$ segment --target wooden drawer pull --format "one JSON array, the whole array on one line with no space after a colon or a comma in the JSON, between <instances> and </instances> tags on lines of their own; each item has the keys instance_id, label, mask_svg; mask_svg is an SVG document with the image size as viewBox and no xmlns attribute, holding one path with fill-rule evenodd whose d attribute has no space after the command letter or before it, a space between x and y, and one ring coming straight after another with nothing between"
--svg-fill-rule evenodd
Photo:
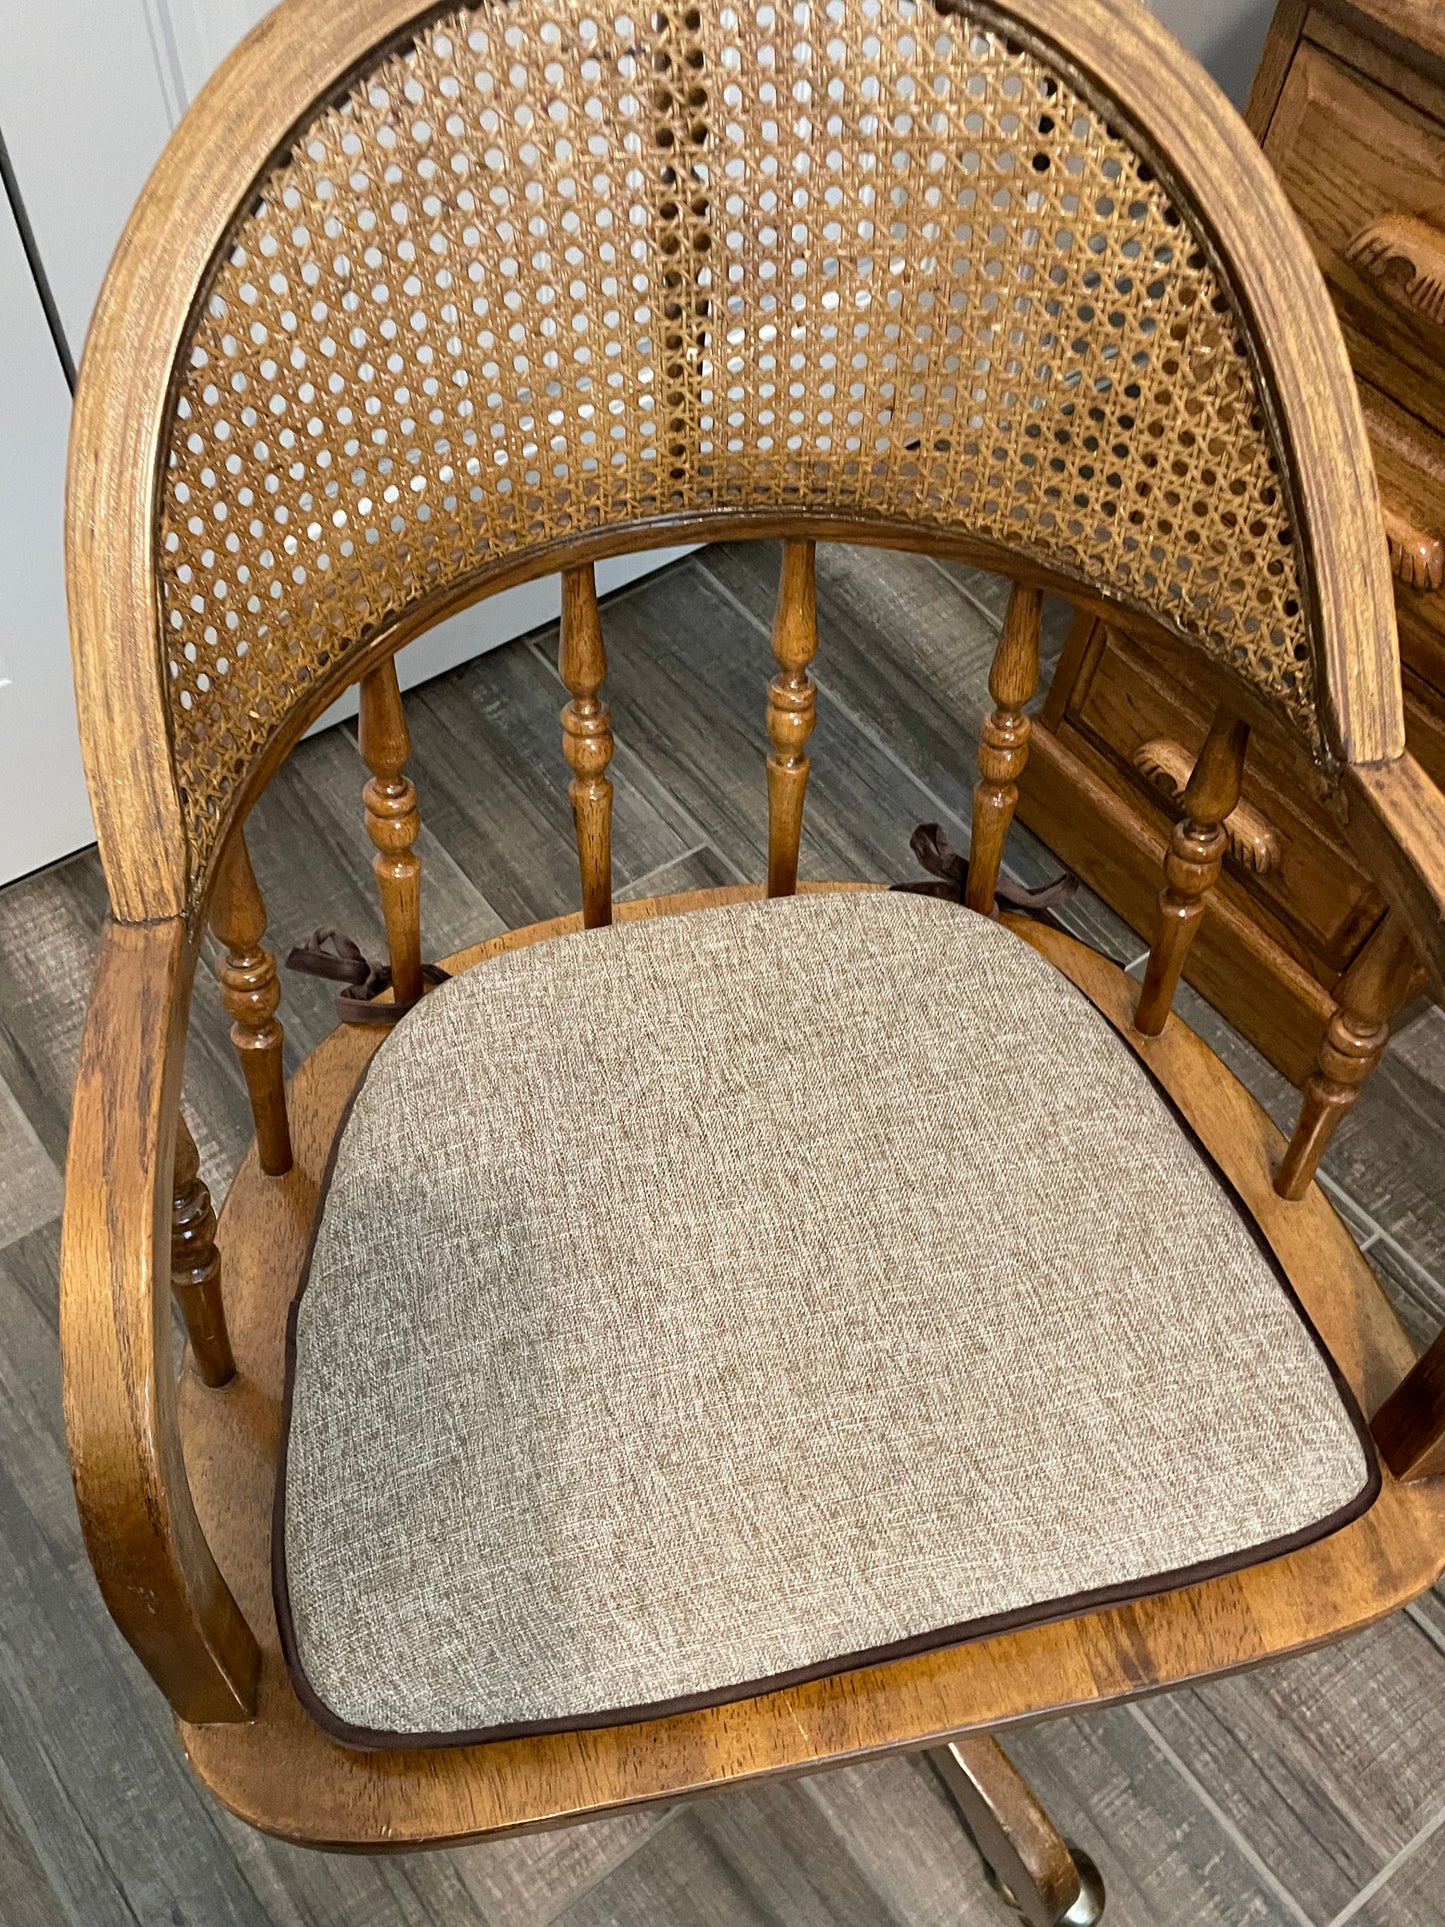
<instances>
[{"instance_id":1,"label":"wooden drawer pull","mask_svg":"<svg viewBox=\"0 0 1445 1927\"><path fill-rule=\"evenodd\" d=\"M1419 528L1403 511L1387 502L1381 502L1392 570L1397 578L1418 590L1439 590L1445 577L1445 548L1439 538Z\"/></svg>"},{"instance_id":2,"label":"wooden drawer pull","mask_svg":"<svg viewBox=\"0 0 1445 1927\"><path fill-rule=\"evenodd\" d=\"M1420 313L1437 325L1445 326L1445 233L1419 217L1393 212L1368 225L1353 238L1346 250L1348 258L1374 281L1380 292L1397 304Z\"/></svg>"},{"instance_id":3,"label":"wooden drawer pull","mask_svg":"<svg viewBox=\"0 0 1445 1927\"><path fill-rule=\"evenodd\" d=\"M1223 820L1231 856L1242 866L1262 876L1277 867L1281 853L1277 834L1265 818L1252 806L1241 801ZM1132 764L1150 783L1177 805L1182 799L1195 762L1183 745L1161 736L1142 743L1133 753Z\"/></svg>"}]
</instances>

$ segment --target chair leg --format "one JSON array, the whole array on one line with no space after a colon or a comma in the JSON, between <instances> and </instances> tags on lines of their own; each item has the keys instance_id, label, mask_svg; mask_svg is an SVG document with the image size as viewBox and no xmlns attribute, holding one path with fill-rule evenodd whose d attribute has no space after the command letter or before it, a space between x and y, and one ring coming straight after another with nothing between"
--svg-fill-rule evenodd
<instances>
[{"instance_id":1,"label":"chair leg","mask_svg":"<svg viewBox=\"0 0 1445 1927\"><path fill-rule=\"evenodd\" d=\"M930 1751L927 1756L974 1841L1002 1898L1032 1927L1093 1927L1104 1912L1104 1888L1097 1869L1087 1856L1064 1841L1013 1764L996 1741L986 1735L967 1738Z\"/></svg>"}]
</instances>

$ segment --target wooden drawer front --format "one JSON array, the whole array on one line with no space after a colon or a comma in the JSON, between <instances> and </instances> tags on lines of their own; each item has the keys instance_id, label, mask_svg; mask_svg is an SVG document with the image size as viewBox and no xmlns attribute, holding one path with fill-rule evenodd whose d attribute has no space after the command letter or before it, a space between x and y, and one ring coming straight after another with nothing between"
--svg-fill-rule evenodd
<instances>
[{"instance_id":1,"label":"wooden drawer front","mask_svg":"<svg viewBox=\"0 0 1445 1927\"><path fill-rule=\"evenodd\" d=\"M1311 237L1336 304L1358 374L1445 433L1445 254L1445 127L1305 40L1300 43L1269 128L1264 148Z\"/></svg>"},{"instance_id":2,"label":"wooden drawer front","mask_svg":"<svg viewBox=\"0 0 1445 1927\"><path fill-rule=\"evenodd\" d=\"M1383 899L1341 845L1334 824L1310 792L1311 766L1287 739L1272 737L1249 756L1241 800L1273 833L1278 856L1261 876L1234 855L1226 860L1227 873L1263 904L1311 955L1335 972L1343 969L1384 909ZM1103 628L1069 702L1065 719L1117 766L1136 790L1168 808L1164 793L1142 772L1139 762L1158 763L1148 745L1178 744L1191 766L1206 735L1208 718L1195 707L1156 644L1146 653L1124 636Z\"/></svg>"},{"instance_id":3,"label":"wooden drawer front","mask_svg":"<svg viewBox=\"0 0 1445 1927\"><path fill-rule=\"evenodd\" d=\"M1361 383L1361 399L1372 446L1396 580L1396 606L1403 662L1435 690L1445 694L1445 440L1365 383Z\"/></svg>"}]
</instances>

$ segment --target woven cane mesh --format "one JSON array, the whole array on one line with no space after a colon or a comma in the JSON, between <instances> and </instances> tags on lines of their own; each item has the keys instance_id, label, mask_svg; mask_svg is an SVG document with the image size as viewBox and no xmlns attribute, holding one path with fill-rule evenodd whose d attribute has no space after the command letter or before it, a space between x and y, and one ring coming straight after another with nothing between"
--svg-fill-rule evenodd
<instances>
[{"instance_id":1,"label":"woven cane mesh","mask_svg":"<svg viewBox=\"0 0 1445 1927\"><path fill-rule=\"evenodd\" d=\"M205 860L232 794L307 686L403 610L476 570L548 540L683 510L801 507L996 538L1156 613L1235 667L1315 740L1312 668L1284 475L1232 301L1164 182L1067 79L978 20L907 0L837 0L792 6L715 0L683 12L621 13L586 0L516 0L443 15L323 112L267 178L211 273L178 383L161 510L161 589L176 769L194 862Z\"/></svg>"}]
</instances>

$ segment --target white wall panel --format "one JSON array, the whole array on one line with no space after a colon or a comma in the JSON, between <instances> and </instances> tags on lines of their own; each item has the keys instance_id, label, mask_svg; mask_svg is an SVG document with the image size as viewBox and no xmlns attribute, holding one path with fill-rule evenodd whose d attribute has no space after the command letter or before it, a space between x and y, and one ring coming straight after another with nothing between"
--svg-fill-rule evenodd
<instances>
[{"instance_id":1,"label":"white wall panel","mask_svg":"<svg viewBox=\"0 0 1445 1927\"><path fill-rule=\"evenodd\" d=\"M1274 10L1274 0L1152 0L1152 11L1206 67L1237 106L1243 107Z\"/></svg>"},{"instance_id":2,"label":"white wall panel","mask_svg":"<svg viewBox=\"0 0 1445 1927\"><path fill-rule=\"evenodd\" d=\"M5 53L0 65L0 122L35 237L74 358L78 360L93 305L120 231L173 125L173 111L152 46L152 26L143 0L86 0L76 9L58 9L43 0L6 0Z\"/></svg>"},{"instance_id":3,"label":"white wall panel","mask_svg":"<svg viewBox=\"0 0 1445 1927\"><path fill-rule=\"evenodd\" d=\"M269 9L268 0L145 0L157 16L158 32L174 64L185 99L193 98L224 57Z\"/></svg>"}]
</instances>

